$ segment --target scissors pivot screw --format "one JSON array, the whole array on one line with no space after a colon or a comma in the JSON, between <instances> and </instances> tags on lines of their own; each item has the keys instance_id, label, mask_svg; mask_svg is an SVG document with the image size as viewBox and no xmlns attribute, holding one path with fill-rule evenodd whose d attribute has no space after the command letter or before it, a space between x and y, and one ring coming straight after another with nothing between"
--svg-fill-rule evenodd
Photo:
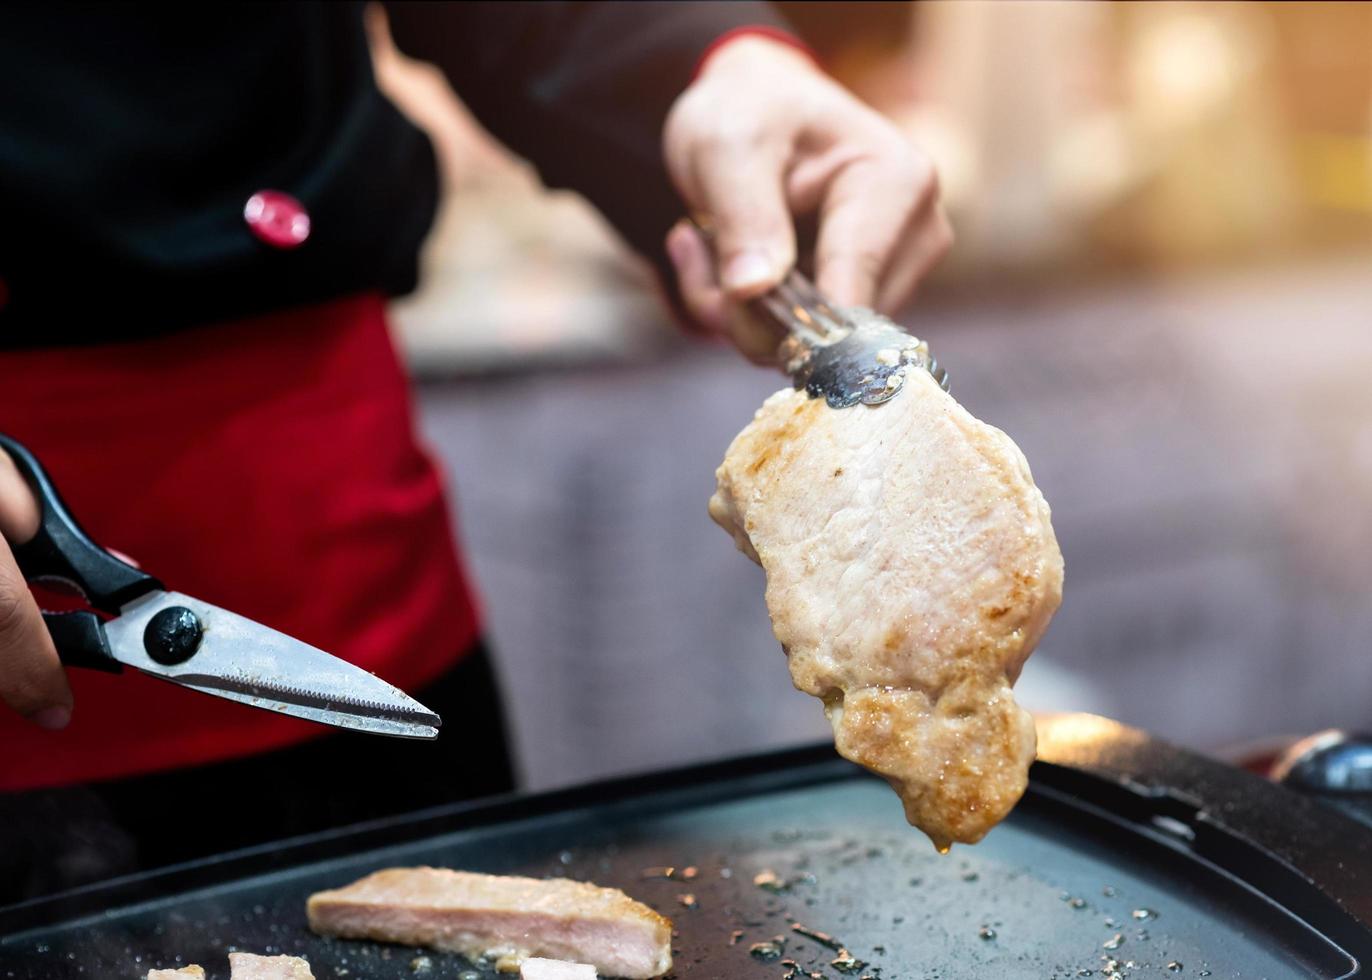
<instances>
[{"instance_id":1,"label":"scissors pivot screw","mask_svg":"<svg viewBox=\"0 0 1372 980\"><path fill-rule=\"evenodd\" d=\"M184 606L172 606L159 611L147 623L144 633L144 647L151 658L161 664L172 665L183 663L196 653L203 636L203 627L196 614Z\"/></svg>"}]
</instances>

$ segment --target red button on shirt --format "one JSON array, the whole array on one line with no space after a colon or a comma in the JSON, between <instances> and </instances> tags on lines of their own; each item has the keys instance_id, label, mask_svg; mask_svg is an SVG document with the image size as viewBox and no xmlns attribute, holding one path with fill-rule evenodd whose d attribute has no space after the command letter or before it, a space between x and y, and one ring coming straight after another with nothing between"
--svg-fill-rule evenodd
<instances>
[{"instance_id":1,"label":"red button on shirt","mask_svg":"<svg viewBox=\"0 0 1372 980\"><path fill-rule=\"evenodd\" d=\"M310 234L310 216L299 201L290 195L274 190L262 190L251 196L244 206L244 219L252 233L265 244L282 249L292 249L304 243Z\"/></svg>"}]
</instances>

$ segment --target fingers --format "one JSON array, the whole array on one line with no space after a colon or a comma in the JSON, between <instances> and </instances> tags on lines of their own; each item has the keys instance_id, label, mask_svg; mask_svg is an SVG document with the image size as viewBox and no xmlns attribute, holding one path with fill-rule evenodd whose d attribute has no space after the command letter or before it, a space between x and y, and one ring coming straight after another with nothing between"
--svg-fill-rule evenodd
<instances>
[{"instance_id":1,"label":"fingers","mask_svg":"<svg viewBox=\"0 0 1372 980\"><path fill-rule=\"evenodd\" d=\"M824 192L817 255L817 278L820 289L842 305L873 306L884 289L888 295L907 295L948 244L940 242L937 180L931 165L909 147L892 143L889 148L846 162L833 176Z\"/></svg>"},{"instance_id":2,"label":"fingers","mask_svg":"<svg viewBox=\"0 0 1372 980\"><path fill-rule=\"evenodd\" d=\"M751 299L778 283L795 261L794 231L784 189L786 171L792 162L801 126L802 110L827 83L815 70L811 60L791 46L768 39L743 37L729 42L711 55L695 81L671 109L664 130L664 160L689 209L711 222L719 274L716 279L730 300Z\"/></svg>"},{"instance_id":3,"label":"fingers","mask_svg":"<svg viewBox=\"0 0 1372 980\"><path fill-rule=\"evenodd\" d=\"M781 155L763 154L755 157L732 148L717 148L697 161L698 184L706 212L714 223L715 244L720 284L729 298L738 301L754 298L777 284L795 262L794 231L783 188Z\"/></svg>"},{"instance_id":4,"label":"fingers","mask_svg":"<svg viewBox=\"0 0 1372 980\"><path fill-rule=\"evenodd\" d=\"M778 283L795 261L794 231L784 188L784 173L790 149L784 140L753 129L724 127L715 121L708 136L668 141L669 163L687 204L711 222L717 282L729 298L738 301L753 298ZM690 130L689 117L675 131Z\"/></svg>"},{"instance_id":5,"label":"fingers","mask_svg":"<svg viewBox=\"0 0 1372 980\"><path fill-rule=\"evenodd\" d=\"M37 605L14 559L8 542L24 543L37 532L40 518L38 505L30 489L6 453L0 450L0 700L43 727L53 729L64 728L70 718L72 696L62 667Z\"/></svg>"},{"instance_id":6,"label":"fingers","mask_svg":"<svg viewBox=\"0 0 1372 980\"><path fill-rule=\"evenodd\" d=\"M713 254L697 230L686 221L675 224L666 238L666 250L676 269L681 296L687 310L697 325L710 332L725 333L727 328L725 295L716 282Z\"/></svg>"},{"instance_id":7,"label":"fingers","mask_svg":"<svg viewBox=\"0 0 1372 980\"><path fill-rule=\"evenodd\" d=\"M875 299L874 309L887 315L896 313L909 303L920 283L945 256L953 244L954 234L943 208L936 204L917 215L914 228L905 235L883 278Z\"/></svg>"},{"instance_id":8,"label":"fingers","mask_svg":"<svg viewBox=\"0 0 1372 980\"><path fill-rule=\"evenodd\" d=\"M676 268L681 296L688 312L698 325L709 332L727 335L747 358L755 363L767 365L775 363L776 351L782 337L780 329L751 316L745 308L730 300L716 282L713 250L696 228L683 221L674 226L667 238L666 249Z\"/></svg>"},{"instance_id":9,"label":"fingers","mask_svg":"<svg viewBox=\"0 0 1372 980\"><path fill-rule=\"evenodd\" d=\"M71 716L72 697L64 671L35 601L14 560L8 544L0 539L0 699L16 711L44 728L57 729L65 727Z\"/></svg>"},{"instance_id":10,"label":"fingers","mask_svg":"<svg viewBox=\"0 0 1372 980\"><path fill-rule=\"evenodd\" d=\"M795 262L796 244L791 212L820 214L816 277L821 290L843 305L892 306L903 302L947 249L952 237L938 204L938 188L932 164L885 119L828 79L796 51L769 42L749 43L745 38L723 46L673 106L664 129L663 150L669 171L689 210L712 222L714 258L685 231L672 231L667 242L690 310L709 330L727 330L744 349L762 351L748 339L758 333L733 315L741 304L777 284Z\"/></svg>"}]
</instances>

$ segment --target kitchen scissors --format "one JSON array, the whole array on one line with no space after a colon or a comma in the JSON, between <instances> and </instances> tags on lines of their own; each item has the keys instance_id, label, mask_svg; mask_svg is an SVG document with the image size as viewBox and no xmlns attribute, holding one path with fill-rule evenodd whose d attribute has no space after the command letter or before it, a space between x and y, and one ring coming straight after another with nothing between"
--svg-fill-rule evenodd
<instances>
[{"instance_id":1,"label":"kitchen scissors","mask_svg":"<svg viewBox=\"0 0 1372 980\"><path fill-rule=\"evenodd\" d=\"M20 443L0 433L0 443L34 493L41 511L39 531L29 542L11 548L26 581L57 580L80 591L90 609L42 613L63 665L119 673L125 667L211 695L307 720L368 733L427 739L436 738L442 719L419 702L365 670L278 631L201 600L166 589L157 578L126 563L99 546L82 530L38 460Z\"/></svg>"}]
</instances>

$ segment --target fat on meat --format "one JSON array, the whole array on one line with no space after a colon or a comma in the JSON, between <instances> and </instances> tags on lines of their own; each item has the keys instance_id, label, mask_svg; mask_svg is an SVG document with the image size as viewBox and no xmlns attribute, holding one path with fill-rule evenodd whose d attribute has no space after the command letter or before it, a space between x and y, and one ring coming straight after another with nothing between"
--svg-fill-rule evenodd
<instances>
[{"instance_id":1,"label":"fat on meat","mask_svg":"<svg viewBox=\"0 0 1372 980\"><path fill-rule=\"evenodd\" d=\"M597 974L594 965L535 957L531 957L523 961L520 967L520 980L597 980Z\"/></svg>"},{"instance_id":2,"label":"fat on meat","mask_svg":"<svg viewBox=\"0 0 1372 980\"><path fill-rule=\"evenodd\" d=\"M726 451L708 512L766 572L766 603L795 687L822 700L840 754L887 778L902 799L907 819L944 851L954 842L974 843L1005 817L1024 792L1036 745L1034 721L1013 699L1012 686L1060 602L1064 567L1043 495L1034 485L1026 459L1006 434L974 418L920 369L911 367L902 390L885 404L837 409L792 388L771 395Z\"/></svg>"},{"instance_id":3,"label":"fat on meat","mask_svg":"<svg viewBox=\"0 0 1372 980\"><path fill-rule=\"evenodd\" d=\"M487 875L440 868L420 867L380 870L342 888L315 893L306 902L310 928L322 935L410 944L494 959L500 969L514 969L532 956L592 965L603 976L643 980L663 975L671 969L671 921L616 889L570 880Z\"/></svg>"}]
</instances>

